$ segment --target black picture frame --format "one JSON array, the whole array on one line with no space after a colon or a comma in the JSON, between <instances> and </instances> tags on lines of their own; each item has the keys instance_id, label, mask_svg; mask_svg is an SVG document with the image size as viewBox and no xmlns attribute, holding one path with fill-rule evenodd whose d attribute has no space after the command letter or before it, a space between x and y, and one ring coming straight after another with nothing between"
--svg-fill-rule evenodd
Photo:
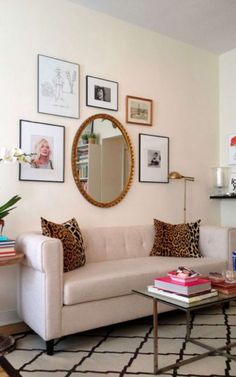
<instances>
[{"instance_id":1,"label":"black picture frame","mask_svg":"<svg viewBox=\"0 0 236 377\"><path fill-rule=\"evenodd\" d=\"M33 154L31 163L19 164L19 180L22 181L55 182L62 183L64 182L65 162L65 128L64 126L47 123L38 122L26 120L20 120L20 129L19 140L20 148L27 154ZM48 155L44 152L44 156L40 156L41 148L48 149Z\"/></svg>"},{"instance_id":2,"label":"black picture frame","mask_svg":"<svg viewBox=\"0 0 236 377\"><path fill-rule=\"evenodd\" d=\"M118 111L118 82L113 81L92 76L86 75L86 106L100 108L114 111Z\"/></svg>"},{"instance_id":3,"label":"black picture frame","mask_svg":"<svg viewBox=\"0 0 236 377\"><path fill-rule=\"evenodd\" d=\"M140 133L139 136L139 182L160 183L169 183L169 137L156 135L144 134Z\"/></svg>"}]
</instances>

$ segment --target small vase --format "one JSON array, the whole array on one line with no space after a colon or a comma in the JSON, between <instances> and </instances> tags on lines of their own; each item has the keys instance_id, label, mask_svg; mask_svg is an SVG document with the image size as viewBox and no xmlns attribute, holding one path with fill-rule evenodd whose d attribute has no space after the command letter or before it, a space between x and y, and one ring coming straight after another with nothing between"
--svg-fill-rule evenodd
<instances>
[{"instance_id":1,"label":"small vase","mask_svg":"<svg viewBox=\"0 0 236 377\"><path fill-rule=\"evenodd\" d=\"M88 138L89 145L90 144L95 144L96 143L96 139L94 138Z\"/></svg>"},{"instance_id":2,"label":"small vase","mask_svg":"<svg viewBox=\"0 0 236 377\"><path fill-rule=\"evenodd\" d=\"M221 195L227 192L228 190L229 180L230 168L228 167L214 167L216 168L212 168L213 176L213 184L215 193L213 194L220 195Z\"/></svg>"}]
</instances>

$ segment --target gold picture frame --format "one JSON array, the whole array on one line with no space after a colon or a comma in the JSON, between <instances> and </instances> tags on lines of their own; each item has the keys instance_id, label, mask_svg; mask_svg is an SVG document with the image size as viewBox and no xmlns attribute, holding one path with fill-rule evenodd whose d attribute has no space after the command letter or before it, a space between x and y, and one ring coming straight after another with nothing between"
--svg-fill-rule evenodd
<instances>
[{"instance_id":1,"label":"gold picture frame","mask_svg":"<svg viewBox=\"0 0 236 377\"><path fill-rule=\"evenodd\" d=\"M153 100L144 98L131 96L126 96L126 122L129 123L143 125L148 126L152 126L152 114Z\"/></svg>"}]
</instances>

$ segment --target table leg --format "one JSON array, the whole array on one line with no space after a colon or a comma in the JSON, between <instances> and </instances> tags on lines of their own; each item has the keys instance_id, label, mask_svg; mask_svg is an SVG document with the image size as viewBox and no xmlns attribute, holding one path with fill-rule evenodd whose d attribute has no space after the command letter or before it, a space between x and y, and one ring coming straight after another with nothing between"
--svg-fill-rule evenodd
<instances>
[{"instance_id":1,"label":"table leg","mask_svg":"<svg viewBox=\"0 0 236 377\"><path fill-rule=\"evenodd\" d=\"M153 322L154 340L154 374L157 374L158 368L158 315L157 308L158 302L154 297L153 299Z\"/></svg>"},{"instance_id":2,"label":"table leg","mask_svg":"<svg viewBox=\"0 0 236 377\"><path fill-rule=\"evenodd\" d=\"M190 337L190 327L191 319L191 315L190 311L187 310L186 313L186 339L187 341Z\"/></svg>"}]
</instances>

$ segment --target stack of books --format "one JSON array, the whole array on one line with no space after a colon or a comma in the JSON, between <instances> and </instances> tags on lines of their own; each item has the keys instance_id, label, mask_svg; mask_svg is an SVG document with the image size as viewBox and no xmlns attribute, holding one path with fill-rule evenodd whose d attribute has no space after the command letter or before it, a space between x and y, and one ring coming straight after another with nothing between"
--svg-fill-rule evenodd
<instances>
[{"instance_id":1,"label":"stack of books","mask_svg":"<svg viewBox=\"0 0 236 377\"><path fill-rule=\"evenodd\" d=\"M209 278L211 281L212 287L225 295L227 295L236 294L236 273L235 271L227 270L222 273L216 272L209 272Z\"/></svg>"},{"instance_id":2,"label":"stack of books","mask_svg":"<svg viewBox=\"0 0 236 377\"><path fill-rule=\"evenodd\" d=\"M212 282L212 287L214 288L221 293L223 293L225 295L235 294L236 292L236 282L232 283L224 281L225 282Z\"/></svg>"},{"instance_id":3,"label":"stack of books","mask_svg":"<svg viewBox=\"0 0 236 377\"><path fill-rule=\"evenodd\" d=\"M179 279L176 277L166 276L164 277L156 278L154 281L154 285L146 287L149 292L155 293L161 296L184 302L189 304L209 298L213 297L218 295L218 291L211 286L211 280L197 276L198 277L187 279Z\"/></svg>"},{"instance_id":4,"label":"stack of books","mask_svg":"<svg viewBox=\"0 0 236 377\"><path fill-rule=\"evenodd\" d=\"M7 239L9 240L4 240L0 241L0 258L2 258L11 257L16 255L15 246L15 240L13 240Z\"/></svg>"}]
</instances>

